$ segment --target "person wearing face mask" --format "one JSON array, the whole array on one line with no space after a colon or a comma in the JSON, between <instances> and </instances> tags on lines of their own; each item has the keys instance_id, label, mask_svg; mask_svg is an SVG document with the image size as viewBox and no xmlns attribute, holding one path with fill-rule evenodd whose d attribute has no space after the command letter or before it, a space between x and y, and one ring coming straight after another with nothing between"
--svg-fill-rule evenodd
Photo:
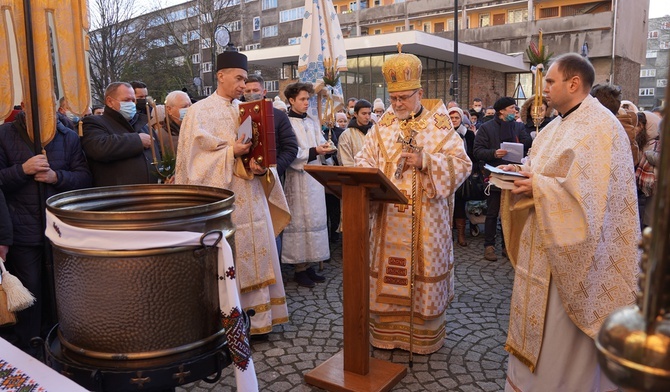
<instances>
[{"instance_id":1,"label":"person wearing face mask","mask_svg":"<svg viewBox=\"0 0 670 392\"><path fill-rule=\"evenodd\" d=\"M184 91L176 90L171 92L166 96L165 105L166 120L161 122L161 127L164 137L170 136L173 140L173 145L176 151L178 145L178 141L180 130L180 128L187 111L191 105L191 101L188 95ZM168 146L169 142L170 141L164 140L164 145ZM167 128L169 121L169 131Z\"/></svg>"},{"instance_id":2,"label":"person wearing face mask","mask_svg":"<svg viewBox=\"0 0 670 392\"><path fill-rule=\"evenodd\" d=\"M502 142L508 142L523 143L525 156L532 143L530 136L526 133L524 123L515 121L516 101L510 97L502 97L496 101L493 107L496 113L493 119L482 124L478 130L475 138L473 151L475 159L495 167L501 165L509 163L505 160L506 150L500 148ZM485 224L485 258L490 261L496 261L497 257L495 252L496 236L500 206L500 188L490 185L490 194L487 199L487 214ZM503 240L502 249L503 258L507 256Z\"/></svg>"},{"instance_id":3,"label":"person wearing face mask","mask_svg":"<svg viewBox=\"0 0 670 392\"><path fill-rule=\"evenodd\" d=\"M66 127L75 131L76 125L79 121L79 117L74 114L70 109L69 105L65 97L61 97L58 102L57 115L57 119Z\"/></svg>"},{"instance_id":4,"label":"person wearing face mask","mask_svg":"<svg viewBox=\"0 0 670 392\"><path fill-rule=\"evenodd\" d=\"M353 97L352 97L348 99L347 104L347 109L346 114L348 119L350 120L353 118L355 110L355 105L358 100L357 98Z\"/></svg>"},{"instance_id":5,"label":"person wearing face mask","mask_svg":"<svg viewBox=\"0 0 670 392\"><path fill-rule=\"evenodd\" d=\"M146 84L140 81L131 81L130 84L134 90L136 101L136 111L142 114L147 115L146 105L147 101L148 93L148 89Z\"/></svg>"},{"instance_id":6,"label":"person wearing face mask","mask_svg":"<svg viewBox=\"0 0 670 392\"><path fill-rule=\"evenodd\" d=\"M83 127L82 146L86 154L93 177L93 186L100 186L157 183L158 179L156 172L152 165L153 160L152 149L155 153L155 159L160 160L160 147L155 139L154 148L150 149L152 140L146 121L141 121L141 115L137 113L134 90L129 83L121 82L114 82L107 86L104 96L105 106L103 116L89 116L82 119Z\"/></svg>"},{"instance_id":7,"label":"person wearing face mask","mask_svg":"<svg viewBox=\"0 0 670 392\"><path fill-rule=\"evenodd\" d=\"M355 156L355 166L378 168L408 199L409 205L380 204L370 206L372 227L370 271L370 340L374 347L385 349L397 348L424 355L440 350L444 344L447 307L454 294L454 260L451 242L451 211L454 201L454 192L471 172L471 162L466 153L461 137L455 132L445 105L439 100L432 100L422 103L421 60L413 54L400 53L388 57L382 66L382 73L387 85L391 106L383 115L377 124L368 130L362 149ZM423 150L408 151L398 142L399 136Z\"/></svg>"}]
</instances>

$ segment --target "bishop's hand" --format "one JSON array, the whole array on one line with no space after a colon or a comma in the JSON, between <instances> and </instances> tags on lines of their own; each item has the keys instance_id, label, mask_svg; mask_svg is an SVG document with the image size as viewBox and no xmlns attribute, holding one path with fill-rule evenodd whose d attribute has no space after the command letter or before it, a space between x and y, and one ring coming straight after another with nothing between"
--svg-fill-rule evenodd
<instances>
[{"instance_id":1,"label":"bishop's hand","mask_svg":"<svg viewBox=\"0 0 670 392\"><path fill-rule=\"evenodd\" d=\"M423 166L423 156L422 152L404 152L400 154L400 158L405 158L405 168L413 167L421 170Z\"/></svg>"}]
</instances>

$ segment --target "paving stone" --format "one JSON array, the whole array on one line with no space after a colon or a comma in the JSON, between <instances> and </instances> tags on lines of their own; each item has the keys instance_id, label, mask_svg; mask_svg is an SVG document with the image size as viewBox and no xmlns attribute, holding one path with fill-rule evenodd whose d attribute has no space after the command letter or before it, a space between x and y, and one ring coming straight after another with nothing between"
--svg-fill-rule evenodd
<instances>
[{"instance_id":1,"label":"paving stone","mask_svg":"<svg viewBox=\"0 0 670 392\"><path fill-rule=\"evenodd\" d=\"M438 391L491 392L503 390L508 356L504 349L509 318L509 302L514 275L511 265L505 260L491 262L483 259L483 235L471 238L467 229L469 247L454 247L455 267L455 296L447 313L447 336L441 349L430 355L413 355L414 365L405 378L393 388L392 392ZM324 264L323 274L328 280L312 289L298 287L294 281L292 267L283 266L282 271L290 317L289 323L274 327L268 341L251 343L260 391L277 392L315 392L323 390L304 383L304 374L339 352L343 347L342 288L342 271L341 248L335 247L331 252L332 261ZM176 392L237 392L232 367L227 367L222 373L222 380L212 385L201 381L176 388ZM375 358L408 366L409 354L401 350L389 350L371 349L371 355Z\"/></svg>"}]
</instances>

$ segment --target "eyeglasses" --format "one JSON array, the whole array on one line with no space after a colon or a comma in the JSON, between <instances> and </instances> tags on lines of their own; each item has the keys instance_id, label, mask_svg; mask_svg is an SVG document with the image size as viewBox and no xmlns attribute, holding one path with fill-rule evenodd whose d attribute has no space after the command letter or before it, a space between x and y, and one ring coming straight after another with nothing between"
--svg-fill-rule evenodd
<instances>
[{"instance_id":1,"label":"eyeglasses","mask_svg":"<svg viewBox=\"0 0 670 392\"><path fill-rule=\"evenodd\" d=\"M399 103L401 104L405 102L415 95L419 90L417 89L411 94L407 96L395 96L397 97L390 96L389 99L391 103Z\"/></svg>"}]
</instances>

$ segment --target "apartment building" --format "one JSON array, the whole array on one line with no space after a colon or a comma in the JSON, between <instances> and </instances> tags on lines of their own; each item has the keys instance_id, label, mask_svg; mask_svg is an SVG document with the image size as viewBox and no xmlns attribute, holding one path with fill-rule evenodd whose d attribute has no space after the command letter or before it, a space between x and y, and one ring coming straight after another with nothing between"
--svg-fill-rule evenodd
<instances>
[{"instance_id":1,"label":"apartment building","mask_svg":"<svg viewBox=\"0 0 670 392\"><path fill-rule=\"evenodd\" d=\"M646 54L646 63L641 67L639 84L638 103L640 107L645 109L650 110L657 106L665 107L665 100L670 68L670 16L666 16L661 18L650 19L647 37Z\"/></svg>"},{"instance_id":2,"label":"apartment building","mask_svg":"<svg viewBox=\"0 0 670 392\"><path fill-rule=\"evenodd\" d=\"M380 69L385 57L396 52L396 43L401 40L405 51L419 55L424 65L426 96L448 100L457 92L459 102L466 107L474 97L481 97L487 106L503 95L515 96L521 102L532 93L532 78L524 51L542 29L547 50L556 53L577 52L589 57L597 71L596 82L605 83L611 81L622 86L624 96L638 97L640 79L630 75L638 75L646 53L648 0L631 1L617 0L458 0L459 90L452 90L455 36L454 0L333 0L345 39L350 69L341 77L345 96L370 99L386 98L387 94ZM304 0L223 0L231 18L225 24L231 32L231 41L250 58L250 72L260 72L265 79L269 97L280 94L284 86L297 78L297 59L300 44ZM194 83L199 83L199 93L206 95L215 89L213 58L220 49L206 50L212 44L201 38L201 45L195 45L190 60L198 60L199 67L193 67ZM194 1L169 8L169 12L190 14ZM160 33L160 20L151 28ZM201 17L203 27L207 27L208 17ZM171 45L166 41L163 50Z\"/></svg>"}]
</instances>

